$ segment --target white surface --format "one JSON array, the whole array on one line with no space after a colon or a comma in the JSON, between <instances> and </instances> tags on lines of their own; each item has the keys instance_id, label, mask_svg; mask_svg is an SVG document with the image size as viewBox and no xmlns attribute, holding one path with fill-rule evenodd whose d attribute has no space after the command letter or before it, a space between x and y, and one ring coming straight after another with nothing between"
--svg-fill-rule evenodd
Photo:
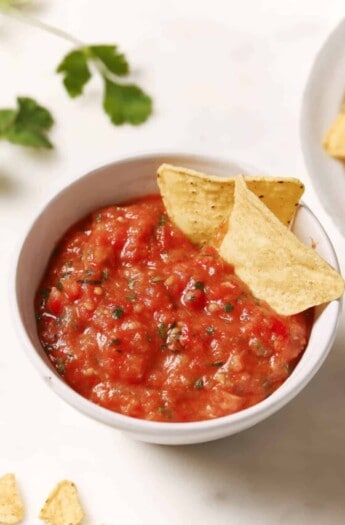
<instances>
[{"instance_id":1,"label":"white surface","mask_svg":"<svg viewBox=\"0 0 345 525\"><path fill-rule=\"evenodd\" d=\"M71 477L78 485L89 516L84 525L152 525L164 523L168 525L278 525L343 525L345 518L344 483L345 390L344 315L333 350L321 370L308 387L280 413L250 430L213 444L176 448L139 444L120 433L95 423L66 405L46 387L24 355L9 314L7 279L13 260L13 247L31 215L64 183L87 170L139 150L164 148L190 150L242 159L276 173L300 177L308 186L305 199L318 214L335 244L344 273L345 263L345 242L325 214L307 176L300 149L298 128L301 96L314 56L329 33L344 15L344 1L297 0L225 1L206 2L179 0L129 0L125 2L73 0L46 0L36 15L88 41L118 42L130 57L136 76L155 97L156 115L142 128L113 128L98 108L99 84L94 80L86 90L87 97L73 102L66 97L53 70L69 46L62 41L0 18L1 108L13 103L17 93L34 96L54 110L57 123L52 134L57 150L47 154L29 153L1 142L0 147L1 192L0 197L1 270L0 431L0 471L16 471L25 496L28 514L25 525L38 525L37 513L47 493L57 480Z\"/></svg>"},{"instance_id":2,"label":"white surface","mask_svg":"<svg viewBox=\"0 0 345 525\"><path fill-rule=\"evenodd\" d=\"M122 202L157 191L156 174L158 167L164 162L187 167L220 176L256 175L256 170L248 168L241 163L230 160L226 162L208 157L162 153L158 155L137 156L107 165L87 174L68 186L43 208L29 229L19 254L15 274L15 284L11 295L14 305L17 332L21 335L28 356L50 388L75 408L98 421L124 431L133 437L151 443L175 445L201 443L229 436L254 425L276 412L298 394L311 379L324 361L333 343L341 309L341 301L336 301L315 310L315 319L307 348L293 373L277 391L260 403L230 416L207 421L184 423L161 423L130 418L105 409L85 399L75 392L64 382L51 365L39 341L34 309L34 299L49 257L56 243L71 226L90 212L114 202ZM313 213L304 205L298 208L293 227L297 236L307 245L313 241L319 254L334 267L338 269L338 262L327 235Z\"/></svg>"},{"instance_id":3,"label":"white surface","mask_svg":"<svg viewBox=\"0 0 345 525\"><path fill-rule=\"evenodd\" d=\"M318 54L314 64L304 92L301 117L301 131L302 147L308 171L311 175L316 190L319 194L325 208L343 235L345 235L345 167L344 163L330 157L323 150L320 138L324 136L337 116L344 102L345 90L345 54L340 51L345 41L345 18L331 34Z\"/></svg>"}]
</instances>

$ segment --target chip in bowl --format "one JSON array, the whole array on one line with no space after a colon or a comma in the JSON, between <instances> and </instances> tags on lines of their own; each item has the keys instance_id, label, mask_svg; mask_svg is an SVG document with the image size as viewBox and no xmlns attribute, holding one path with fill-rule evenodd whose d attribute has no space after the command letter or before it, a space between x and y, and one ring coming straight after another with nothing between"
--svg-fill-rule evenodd
<instances>
[{"instance_id":1,"label":"chip in bowl","mask_svg":"<svg viewBox=\"0 0 345 525\"><path fill-rule=\"evenodd\" d=\"M330 156L340 160L345 160L345 110L343 107L341 111L337 116L335 120L325 135L323 139L323 145L324 149Z\"/></svg>"},{"instance_id":2,"label":"chip in bowl","mask_svg":"<svg viewBox=\"0 0 345 525\"><path fill-rule=\"evenodd\" d=\"M291 224L305 186L297 179L276 179L269 177L244 177L240 175L232 178L221 178L203 174L188 169L163 164L158 171L157 180L168 215L192 242L199 244L212 244L216 246L223 259L234 267L236 273L250 289L254 296L266 302L280 315L292 315L338 298L344 293L344 282L341 276L311 248L300 242L287 226Z\"/></svg>"},{"instance_id":3,"label":"chip in bowl","mask_svg":"<svg viewBox=\"0 0 345 525\"><path fill-rule=\"evenodd\" d=\"M282 315L292 315L310 308L336 299L344 293L344 280L333 268L320 257L314 249L301 243L295 235L279 221L273 213L249 190L243 177L236 177L234 204L230 218L228 230L224 237L219 249L221 256L233 265L236 273L249 287L254 295L259 299L265 300L276 312Z\"/></svg>"},{"instance_id":4,"label":"chip in bowl","mask_svg":"<svg viewBox=\"0 0 345 525\"><path fill-rule=\"evenodd\" d=\"M162 163L158 170L157 181L167 213L173 221L191 241L197 244L213 244L217 237L220 226L229 219L233 207L234 197L235 177L228 178L211 176L189 169ZM293 219L300 198L304 190L304 186L298 179L290 178L274 178L257 176L259 177L246 177L249 189L257 195L260 200L272 211L283 224L290 225Z\"/></svg>"}]
</instances>

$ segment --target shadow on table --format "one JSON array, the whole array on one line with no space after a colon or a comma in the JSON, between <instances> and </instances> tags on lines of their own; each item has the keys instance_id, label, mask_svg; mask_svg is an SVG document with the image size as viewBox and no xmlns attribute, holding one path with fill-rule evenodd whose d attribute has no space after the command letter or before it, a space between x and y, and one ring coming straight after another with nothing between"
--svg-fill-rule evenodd
<instances>
[{"instance_id":1,"label":"shadow on table","mask_svg":"<svg viewBox=\"0 0 345 525\"><path fill-rule=\"evenodd\" d=\"M289 513L294 523L291 511L295 508L308 513L308 507L314 513L324 513L337 519L336 523L345 523L345 501L344 497L345 477L345 356L343 338L340 333L327 361L309 386L293 401L279 413L253 428L232 437L210 443L191 446L175 447L161 447L160 453L176 463L188 464L194 480L196 475L207 481L200 486L205 493L200 496L211 504L228 505L235 501L237 507L251 503L255 509L256 504L266 505L270 508L279 507L279 512Z\"/></svg>"},{"instance_id":2,"label":"shadow on table","mask_svg":"<svg viewBox=\"0 0 345 525\"><path fill-rule=\"evenodd\" d=\"M9 174L6 174L2 171L0 171L0 198L2 197L6 197L6 198L14 196L20 193L21 189L19 183L8 175Z\"/></svg>"}]
</instances>

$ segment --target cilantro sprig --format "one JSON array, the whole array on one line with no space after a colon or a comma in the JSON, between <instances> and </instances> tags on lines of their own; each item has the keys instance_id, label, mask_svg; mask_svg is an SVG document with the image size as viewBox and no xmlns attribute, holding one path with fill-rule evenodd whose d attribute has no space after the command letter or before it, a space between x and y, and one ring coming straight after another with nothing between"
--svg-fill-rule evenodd
<instances>
[{"instance_id":1,"label":"cilantro sprig","mask_svg":"<svg viewBox=\"0 0 345 525\"><path fill-rule=\"evenodd\" d=\"M74 98L82 95L85 86L89 81L94 73L100 74L103 82L103 108L114 125L121 125L127 123L134 125L138 125L146 121L152 112L152 98L136 84L122 81L130 74L130 69L127 59L124 54L119 51L117 46L113 44L86 45L73 36L63 30L50 25L25 13L19 8L31 0L0 0L0 12L19 21L59 37L73 44L74 48L63 59L57 67L57 72L63 75L63 82L69 96ZM13 143L38 147L53 147L45 133L53 123L49 112L30 99L26 99L36 104L37 108L47 111L51 120L47 117L46 122L38 127L34 117L31 125L31 118L18 127L16 117L20 107L16 110L1 110L0 137L9 139ZM16 115L11 111L17 111Z\"/></svg>"},{"instance_id":2,"label":"cilantro sprig","mask_svg":"<svg viewBox=\"0 0 345 525\"><path fill-rule=\"evenodd\" d=\"M34 99L27 97L17 97L17 109L0 109L0 139L5 139L12 143L30 147L51 149L53 146L46 134L54 123L52 115L47 109L37 103Z\"/></svg>"},{"instance_id":3,"label":"cilantro sprig","mask_svg":"<svg viewBox=\"0 0 345 525\"><path fill-rule=\"evenodd\" d=\"M69 95L73 98L82 95L85 86L92 76L93 70L100 74L103 80L103 107L113 124L120 125L127 123L137 125L145 122L152 112L152 100L141 88L134 84L125 84L119 81L121 77L127 76L131 70L124 54L120 53L116 45L90 45L75 49L66 55L57 68L57 72L63 74L63 83Z\"/></svg>"}]
</instances>

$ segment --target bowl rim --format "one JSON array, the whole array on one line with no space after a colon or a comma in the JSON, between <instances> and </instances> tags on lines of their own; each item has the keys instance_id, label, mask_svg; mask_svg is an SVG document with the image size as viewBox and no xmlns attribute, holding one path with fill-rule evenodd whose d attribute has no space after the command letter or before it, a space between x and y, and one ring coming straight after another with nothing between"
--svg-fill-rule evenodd
<instances>
[{"instance_id":1,"label":"bowl rim","mask_svg":"<svg viewBox=\"0 0 345 525\"><path fill-rule=\"evenodd\" d=\"M15 325L27 357L56 394L80 412L98 421L123 431L149 436L155 435L164 438L170 436L181 437L187 434L200 434L206 431L217 430L217 435L224 431L231 426L238 426L238 431L258 423L281 408L295 397L301 391L317 372L329 353L335 338L342 308L342 298L332 301L333 309L332 323L328 325L328 337L323 350L311 366L304 369L303 374L294 385L290 380L292 376L288 377L283 384L288 387L281 391L281 386L267 398L252 406L235 413L213 419L189 422L168 422L153 421L136 418L112 411L94 403L81 395L74 390L39 356L35 347L31 341L21 318L17 292L18 268L19 260L27 238L44 212L65 192L70 191L83 180L112 167L127 162L139 162L152 159L156 160L171 157L186 158L190 162L194 161L226 166L233 163L249 168L253 173L265 173L237 159L193 153L170 151L165 152L154 152L139 154L127 155L116 160L91 170L66 183L40 206L39 210L34 213L18 242L15 254L15 264L12 269L9 281L10 288L10 302ZM307 205L302 200L301 205L311 216L324 236L333 259L332 264L336 270L341 271L335 250L328 234L317 217Z\"/></svg>"},{"instance_id":2,"label":"bowl rim","mask_svg":"<svg viewBox=\"0 0 345 525\"><path fill-rule=\"evenodd\" d=\"M335 50L340 39L343 39L345 32L345 17L343 17L327 34L317 49L315 54L311 62L301 97L300 104L300 112L298 121L299 135L304 163L308 173L310 182L323 208L333 224L343 237L345 236L344 222L339 212L339 208L334 201L334 189L330 187L328 192L324 190L323 179L328 180L322 175L325 171L329 177L330 167L333 169L331 175L338 178L338 173L334 172L335 166L340 168L340 162L330 158L321 145L321 137L317 148L312 148L315 144L310 137L312 128L315 124L313 102L317 94L319 99L321 94L328 93L328 89L319 89L319 77L321 76L329 78L335 67L334 60L338 55ZM341 108L343 100L339 99L337 102L338 109L330 117L322 133L325 134L338 114ZM320 157L315 156L315 149L319 149L319 153L323 158L327 160L327 166L320 167ZM330 162L332 162L333 168L331 166ZM343 178L343 172L340 177Z\"/></svg>"}]
</instances>

